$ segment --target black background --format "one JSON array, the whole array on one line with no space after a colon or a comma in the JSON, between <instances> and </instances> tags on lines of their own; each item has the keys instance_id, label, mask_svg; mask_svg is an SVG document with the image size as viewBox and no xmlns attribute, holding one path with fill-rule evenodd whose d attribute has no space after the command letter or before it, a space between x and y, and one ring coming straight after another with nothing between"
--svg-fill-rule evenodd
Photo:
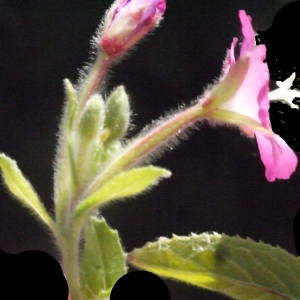
<instances>
[{"instance_id":1,"label":"black background","mask_svg":"<svg viewBox=\"0 0 300 300\"><path fill-rule=\"evenodd\" d=\"M173 173L172 177L163 181L151 191L133 199L112 204L101 211L111 226L119 231L125 250L128 251L160 236L187 235L192 232L216 231L230 235L238 235L280 246L295 255L292 229L294 217L300 208L300 175L298 168L289 181L268 182L264 175L264 167L260 159L256 143L241 136L239 130L203 125L200 131L193 131L189 139L156 161L155 165L170 169ZM0 150L14 159L40 195L48 209L52 211L52 166L56 142L56 136L64 98L62 79L68 78L75 83L80 68L89 60L89 42L111 0L67 1L27 1L1 0L0 8ZM179 103L188 103L202 93L204 87L219 76L224 56L234 37L242 38L238 10L243 9L252 16L254 29L265 30L271 26L273 18L280 8L291 1L248 1L168 0L165 17L159 28L142 42L128 58L112 69L107 82L107 92L117 85L124 84L130 96L134 126L129 135L134 135L140 129L167 110L178 107ZM0 190L0 249L14 254L31 249L43 250L59 259L59 253L44 227L9 195L2 184ZM166 280L173 300L186 299L226 299L222 296L183 284Z\"/></svg>"}]
</instances>

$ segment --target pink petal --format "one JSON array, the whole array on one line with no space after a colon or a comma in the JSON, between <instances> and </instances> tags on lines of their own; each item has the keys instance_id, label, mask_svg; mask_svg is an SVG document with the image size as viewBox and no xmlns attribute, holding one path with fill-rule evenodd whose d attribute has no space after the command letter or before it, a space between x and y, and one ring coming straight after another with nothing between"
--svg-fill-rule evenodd
<instances>
[{"instance_id":1,"label":"pink petal","mask_svg":"<svg viewBox=\"0 0 300 300\"><path fill-rule=\"evenodd\" d=\"M157 8L159 14L160 13L162 16L162 13L163 15L166 9L166 4L165 0L159 0L159 4Z\"/></svg>"},{"instance_id":2,"label":"pink petal","mask_svg":"<svg viewBox=\"0 0 300 300\"><path fill-rule=\"evenodd\" d=\"M104 22L100 39L100 46L102 51L112 57L116 57L121 55L124 53L148 33L152 29L158 24L166 8L165 0L116 0L109 10Z\"/></svg>"},{"instance_id":3,"label":"pink petal","mask_svg":"<svg viewBox=\"0 0 300 300\"><path fill-rule=\"evenodd\" d=\"M246 15L245 10L240 10L239 15L242 26L242 30L244 37L240 53L240 58L235 62L234 50L236 41L235 38L227 55L223 69L225 70L223 79L224 83L227 76L232 76L232 72L230 72L235 64L240 62L240 59L245 59L245 56L250 58L247 72L233 97L222 103L219 107L221 109L241 114L257 121L265 128L270 131L271 135L264 134L256 129L243 124L239 124L241 129L245 131L250 136L256 136L262 162L265 166L265 175L268 181L272 182L278 179L289 179L291 175L295 170L297 165L297 157L293 151L279 135L272 134L268 112L270 101L268 97L269 89L269 73L267 65L263 61L266 55L266 49L264 45L255 46L255 35L251 23L251 17Z\"/></svg>"},{"instance_id":4,"label":"pink petal","mask_svg":"<svg viewBox=\"0 0 300 300\"><path fill-rule=\"evenodd\" d=\"M260 153L261 159L265 166L265 175L268 181L272 182L276 179L289 179L291 175L295 170L297 165L297 157L294 152L285 142L281 137L275 134L271 136L266 136L259 132L255 131L255 133Z\"/></svg>"},{"instance_id":5,"label":"pink petal","mask_svg":"<svg viewBox=\"0 0 300 300\"><path fill-rule=\"evenodd\" d=\"M249 52L253 50L255 45L255 35L254 31L252 27L251 21L251 17L246 15L246 14L245 10L240 10L239 12L239 16L242 26L242 32L244 37L240 53L240 56L244 56L247 52Z\"/></svg>"},{"instance_id":6,"label":"pink petal","mask_svg":"<svg viewBox=\"0 0 300 300\"><path fill-rule=\"evenodd\" d=\"M221 109L223 109L236 112L251 118L261 123L260 114L261 105L266 105L264 94L260 95L263 88L269 83L268 70L266 65L263 61L265 54L265 45L260 45L253 50L250 55L249 69L245 77L243 82L238 90L232 98L225 103L220 106ZM259 103L258 99L259 95L261 98L261 103Z\"/></svg>"},{"instance_id":7,"label":"pink petal","mask_svg":"<svg viewBox=\"0 0 300 300\"><path fill-rule=\"evenodd\" d=\"M269 88L269 74L267 70L266 66L264 65L265 68L262 71L261 77L264 78L265 85L263 86L258 95L259 113L258 115L261 123L266 129L271 129L269 116L269 112L268 112L270 105L269 96L268 98Z\"/></svg>"}]
</instances>

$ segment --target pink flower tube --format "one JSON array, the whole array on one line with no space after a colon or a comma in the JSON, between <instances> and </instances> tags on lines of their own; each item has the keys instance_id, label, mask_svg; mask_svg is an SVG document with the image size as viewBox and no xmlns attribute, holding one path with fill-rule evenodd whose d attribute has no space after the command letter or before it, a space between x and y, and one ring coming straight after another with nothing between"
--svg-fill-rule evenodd
<instances>
[{"instance_id":1,"label":"pink flower tube","mask_svg":"<svg viewBox=\"0 0 300 300\"><path fill-rule=\"evenodd\" d=\"M100 37L100 46L103 52L112 57L116 57L121 55L134 45L159 23L166 8L166 4L165 0L116 0L108 11L105 18Z\"/></svg>"}]
</instances>

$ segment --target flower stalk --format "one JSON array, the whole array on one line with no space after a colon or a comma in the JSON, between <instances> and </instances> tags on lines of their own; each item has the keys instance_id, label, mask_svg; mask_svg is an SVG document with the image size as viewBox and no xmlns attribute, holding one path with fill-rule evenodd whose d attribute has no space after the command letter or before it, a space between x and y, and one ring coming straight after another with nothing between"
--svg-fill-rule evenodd
<instances>
[{"instance_id":1,"label":"flower stalk","mask_svg":"<svg viewBox=\"0 0 300 300\"><path fill-rule=\"evenodd\" d=\"M102 84L106 74L113 60L113 58L102 52L97 57L88 75L84 80L83 86L82 87L79 93L78 102L79 102L79 106L78 110L80 113L83 109L85 105L88 100L93 94L98 92ZM78 119L77 117L77 121L78 123Z\"/></svg>"}]
</instances>

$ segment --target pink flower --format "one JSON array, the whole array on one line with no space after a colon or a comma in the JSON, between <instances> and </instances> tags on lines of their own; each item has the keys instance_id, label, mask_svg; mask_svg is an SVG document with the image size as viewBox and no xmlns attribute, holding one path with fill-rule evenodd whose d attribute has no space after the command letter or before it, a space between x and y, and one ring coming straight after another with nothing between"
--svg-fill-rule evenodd
<instances>
[{"instance_id":1,"label":"pink flower","mask_svg":"<svg viewBox=\"0 0 300 300\"><path fill-rule=\"evenodd\" d=\"M267 65L263 61L265 57L266 50L264 45L255 46L255 35L251 23L251 17L246 15L245 10L240 10L239 15L242 26L242 32L244 37L240 53L240 58L236 61L234 54L234 49L237 42L236 38L234 39L224 64L223 69L223 76L220 82L212 91L202 105L204 110L209 117L223 122L232 123L238 125L242 131L251 137L256 137L260 153L261 159L265 166L265 175L268 181L273 181L276 179L288 179L295 170L297 165L297 158L294 152L285 142L281 137L272 132L270 125L269 115L268 111L269 107L269 100L268 96L269 88L269 74Z\"/></svg>"},{"instance_id":2,"label":"pink flower","mask_svg":"<svg viewBox=\"0 0 300 300\"><path fill-rule=\"evenodd\" d=\"M105 18L100 39L101 49L108 55L114 57L121 55L134 45L152 29L158 24L166 8L165 0L116 0L108 11Z\"/></svg>"}]
</instances>

